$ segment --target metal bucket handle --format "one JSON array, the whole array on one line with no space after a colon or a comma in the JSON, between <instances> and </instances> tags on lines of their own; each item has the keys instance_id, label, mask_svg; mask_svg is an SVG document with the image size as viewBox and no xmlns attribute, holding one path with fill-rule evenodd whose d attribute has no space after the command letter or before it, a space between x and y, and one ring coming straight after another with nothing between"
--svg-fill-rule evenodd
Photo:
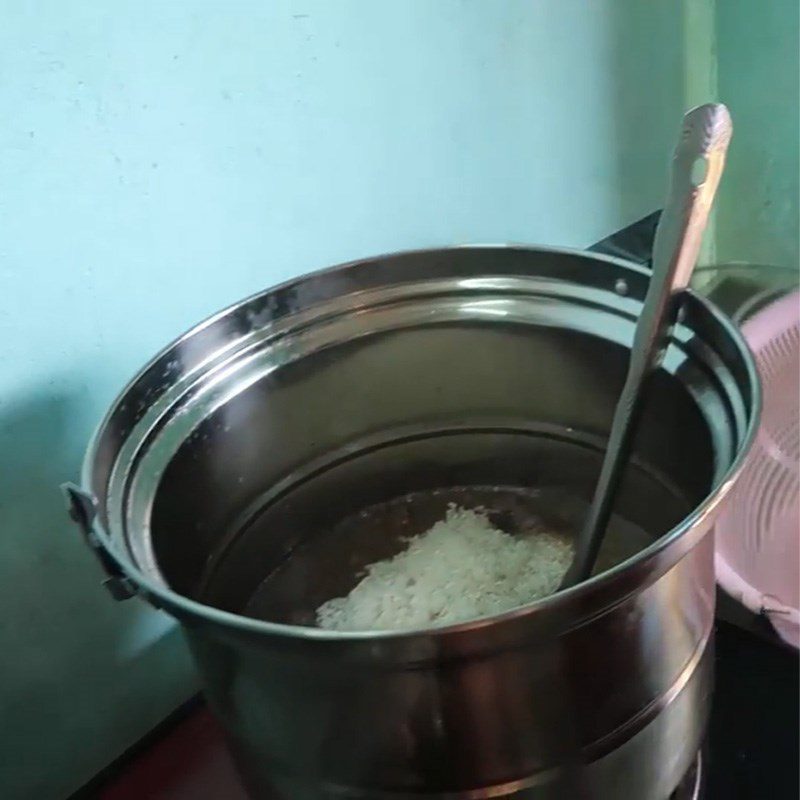
<instances>
[{"instance_id":1,"label":"metal bucket handle","mask_svg":"<svg viewBox=\"0 0 800 800\"><path fill-rule=\"evenodd\" d=\"M71 482L67 482L61 486L66 502L69 516L81 531L86 542L98 560L106 576L102 583L116 601L125 600L138 594L133 584L110 554L111 546L110 540L93 525L97 514L98 503L95 497Z\"/></svg>"}]
</instances>

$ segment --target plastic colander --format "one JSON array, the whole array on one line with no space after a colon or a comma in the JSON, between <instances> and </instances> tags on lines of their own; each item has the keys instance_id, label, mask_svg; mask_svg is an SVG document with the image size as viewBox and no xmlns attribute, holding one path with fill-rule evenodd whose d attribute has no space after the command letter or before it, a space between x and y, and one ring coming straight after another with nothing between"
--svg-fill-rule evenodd
<instances>
[{"instance_id":1,"label":"plastic colander","mask_svg":"<svg viewBox=\"0 0 800 800\"><path fill-rule=\"evenodd\" d=\"M752 611L766 615L781 638L795 647L800 647L800 456L800 292L794 292L763 309L744 324L742 330L755 355L763 386L763 413L759 431L738 483L716 526L716 576L722 588Z\"/></svg>"}]
</instances>

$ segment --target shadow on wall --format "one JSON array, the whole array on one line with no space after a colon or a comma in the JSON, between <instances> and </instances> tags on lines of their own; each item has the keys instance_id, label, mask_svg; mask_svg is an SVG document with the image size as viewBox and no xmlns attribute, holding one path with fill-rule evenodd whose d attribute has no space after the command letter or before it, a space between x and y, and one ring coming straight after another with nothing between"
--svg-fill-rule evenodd
<instances>
[{"instance_id":1,"label":"shadow on wall","mask_svg":"<svg viewBox=\"0 0 800 800\"><path fill-rule=\"evenodd\" d=\"M78 477L80 454L88 437L86 415L94 409L88 390L58 394L55 380L0 404L0 534L3 543L0 564L0 686L0 716L4 727L0 739L0 783L2 798L61 798L89 779L130 744L128 730L147 730L175 707L175 697L187 696L194 688L184 684L188 665L181 638L166 618L133 601L123 605L102 597L100 570L66 515L58 486L63 480ZM91 740L91 746L62 747L64 741ZM162 672L159 682L147 679L153 669ZM139 662L148 653L147 673Z\"/></svg>"},{"instance_id":2,"label":"shadow on wall","mask_svg":"<svg viewBox=\"0 0 800 800\"><path fill-rule=\"evenodd\" d=\"M719 56L719 96L729 105L734 123L734 133L718 204L717 245L718 263L745 262L797 269L800 256L800 162L800 110L798 106L800 95L800 11L796 0L774 0L769 3L750 3L745 0L726 0L715 5Z\"/></svg>"},{"instance_id":3,"label":"shadow on wall","mask_svg":"<svg viewBox=\"0 0 800 800\"><path fill-rule=\"evenodd\" d=\"M610 14L609 44L613 94L611 119L616 147L619 218L628 224L663 206L668 184L671 155L680 132L684 106L683 18L678 3L617 3Z\"/></svg>"}]
</instances>

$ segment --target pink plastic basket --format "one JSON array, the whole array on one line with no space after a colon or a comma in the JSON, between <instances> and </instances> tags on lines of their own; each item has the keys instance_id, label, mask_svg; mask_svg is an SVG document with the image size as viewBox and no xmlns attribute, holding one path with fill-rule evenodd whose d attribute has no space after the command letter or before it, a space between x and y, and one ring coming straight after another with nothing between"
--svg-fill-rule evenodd
<instances>
[{"instance_id":1,"label":"pink plastic basket","mask_svg":"<svg viewBox=\"0 0 800 800\"><path fill-rule=\"evenodd\" d=\"M763 386L763 413L759 431L740 478L716 526L716 576L722 588L752 611L767 615L779 635L788 643L800 648L800 398L800 293L795 292L766 307L745 324L742 330L755 355Z\"/></svg>"}]
</instances>

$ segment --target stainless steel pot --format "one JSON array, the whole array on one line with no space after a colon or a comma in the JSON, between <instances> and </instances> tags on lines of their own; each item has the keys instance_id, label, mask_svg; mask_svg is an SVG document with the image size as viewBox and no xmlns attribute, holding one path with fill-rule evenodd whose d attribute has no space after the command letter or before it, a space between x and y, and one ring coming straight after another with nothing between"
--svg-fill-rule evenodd
<instances>
[{"instance_id":1,"label":"stainless steel pot","mask_svg":"<svg viewBox=\"0 0 800 800\"><path fill-rule=\"evenodd\" d=\"M395 634L347 634L257 619L242 614L263 579L299 547L359 508L409 493L450 486L565 487L577 501L590 495L648 279L646 268L589 253L501 246L420 251L370 259L311 275L250 298L210 319L167 348L127 387L102 424L86 457L82 488L71 488L72 511L109 573L108 586L119 598L136 593L180 619L216 713L226 727L236 759L255 798L539 798L665 800L691 764L702 740L710 695L714 596L711 524L748 448L758 414L758 384L751 357L735 329L703 299L691 294L653 385L618 508L624 518L650 533L653 542L643 552L578 587L498 617L441 629ZM296 590L312 605L328 577L323 570Z\"/></svg>"}]
</instances>

